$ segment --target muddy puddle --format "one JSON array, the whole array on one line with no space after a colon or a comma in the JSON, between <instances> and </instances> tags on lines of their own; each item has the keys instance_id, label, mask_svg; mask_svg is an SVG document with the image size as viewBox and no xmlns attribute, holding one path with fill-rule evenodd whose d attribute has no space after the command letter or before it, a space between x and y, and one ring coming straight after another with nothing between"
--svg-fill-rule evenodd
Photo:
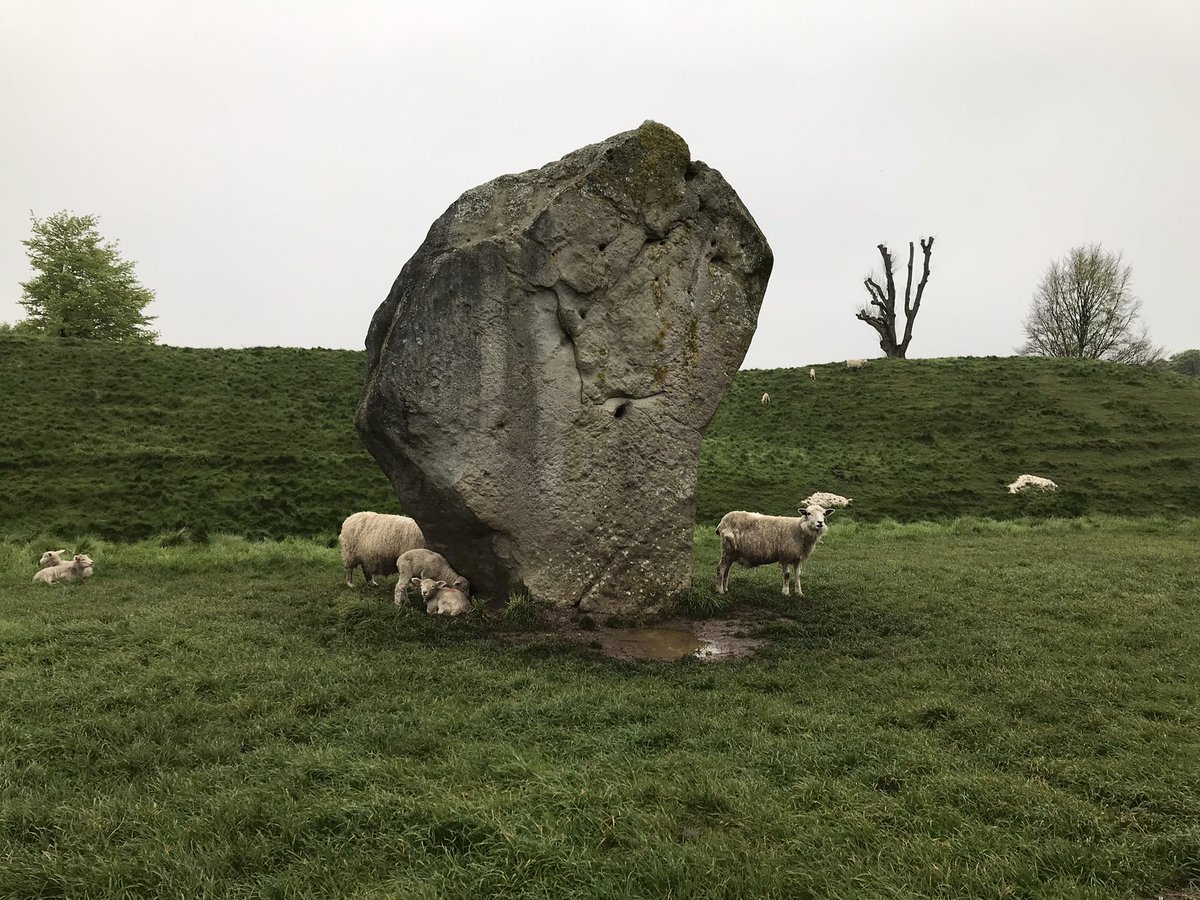
<instances>
[{"instance_id":1,"label":"muddy puddle","mask_svg":"<svg viewBox=\"0 0 1200 900\"><path fill-rule=\"evenodd\" d=\"M552 632L557 636L588 646L612 658L634 661L670 661L690 657L709 662L748 657L767 643L767 639L751 637L749 631L768 620L745 618L694 621L674 620L650 626L610 628L602 625L589 624L587 628L572 614L567 613L553 617Z\"/></svg>"}]
</instances>

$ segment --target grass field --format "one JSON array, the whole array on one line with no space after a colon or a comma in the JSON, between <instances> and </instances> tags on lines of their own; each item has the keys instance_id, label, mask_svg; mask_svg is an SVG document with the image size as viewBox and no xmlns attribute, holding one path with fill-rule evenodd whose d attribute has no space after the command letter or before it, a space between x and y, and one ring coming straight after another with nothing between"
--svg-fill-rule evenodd
<instances>
[{"instance_id":1,"label":"grass field","mask_svg":"<svg viewBox=\"0 0 1200 900\"><path fill-rule=\"evenodd\" d=\"M776 570L734 570L724 615L764 607L779 620L757 628L772 644L751 659L719 664L613 662L478 610L465 620L434 619L385 602L390 593L344 589L337 552L316 541L253 542L216 535L207 543L86 541L98 571L88 582L49 587L29 583L42 544L0 543L0 897L452 897L889 898L914 897L1132 898L1195 896L1200 872L1200 659L1199 522L1099 517L1041 522L837 523L805 568L805 601L779 598ZM696 598L712 583L717 550L710 528L697 529Z\"/></svg>"},{"instance_id":2,"label":"grass field","mask_svg":"<svg viewBox=\"0 0 1200 900\"><path fill-rule=\"evenodd\" d=\"M798 500L817 489L854 497L850 519L907 522L975 516L1003 519L1087 514L1200 516L1200 379L1089 360L979 359L876 361L859 373L838 364L817 365L818 379L808 380L808 368L739 372L704 439L697 495L697 521L714 524L730 508L791 515ZM167 531L224 532L259 538L304 536L332 542L345 515L360 509L399 510L389 485L354 433L353 417L366 363L364 352L283 348L228 350L146 347L0 336L0 540L95 534L110 540L136 540ZM1011 497L1003 486L1025 472L1051 477L1062 486L1053 496ZM764 389L774 398L767 408L758 403Z\"/></svg>"}]
</instances>

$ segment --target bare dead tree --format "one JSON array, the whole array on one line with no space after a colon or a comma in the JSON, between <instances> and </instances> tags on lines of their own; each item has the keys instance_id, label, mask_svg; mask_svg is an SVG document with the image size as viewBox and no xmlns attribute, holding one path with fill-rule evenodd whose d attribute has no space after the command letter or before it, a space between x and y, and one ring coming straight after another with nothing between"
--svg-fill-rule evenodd
<instances>
[{"instance_id":1,"label":"bare dead tree","mask_svg":"<svg viewBox=\"0 0 1200 900\"><path fill-rule=\"evenodd\" d=\"M1051 263L1034 295L1029 313L1023 324L1027 342L1017 351L1023 355L1102 359L1140 365L1150 365L1162 359L1164 351L1151 342L1146 325L1140 321L1141 302L1130 293L1131 267L1122 263L1122 254L1105 251L1098 245L1073 248L1063 260Z\"/></svg>"},{"instance_id":2,"label":"bare dead tree","mask_svg":"<svg viewBox=\"0 0 1200 900\"><path fill-rule=\"evenodd\" d=\"M864 284L870 296L870 300L861 307L855 316L876 330L880 337L880 346L888 358L904 358L912 337L913 326L920 307L930 272L930 260L934 238L920 238L920 246L923 252L923 270L914 296L912 292L915 248L913 242L909 241L908 269L903 301L904 325L902 338L897 333L897 301L896 286L893 274L893 259L884 243L877 246L883 260L885 287L879 286L873 275L866 278Z\"/></svg>"}]
</instances>

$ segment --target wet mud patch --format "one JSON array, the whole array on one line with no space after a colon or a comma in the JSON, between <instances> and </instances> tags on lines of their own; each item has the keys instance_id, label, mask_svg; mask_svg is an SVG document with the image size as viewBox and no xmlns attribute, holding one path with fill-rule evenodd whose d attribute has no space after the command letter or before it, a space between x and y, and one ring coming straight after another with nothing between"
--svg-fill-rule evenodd
<instances>
[{"instance_id":1,"label":"wet mud patch","mask_svg":"<svg viewBox=\"0 0 1200 900\"><path fill-rule=\"evenodd\" d=\"M707 663L748 657L770 642L768 638L752 636L752 632L762 626L787 620L772 614L752 613L718 619L696 620L677 618L647 626L607 627L573 611L553 611L546 614L545 623L551 636L582 645L611 658L629 661L670 661L692 656Z\"/></svg>"}]
</instances>

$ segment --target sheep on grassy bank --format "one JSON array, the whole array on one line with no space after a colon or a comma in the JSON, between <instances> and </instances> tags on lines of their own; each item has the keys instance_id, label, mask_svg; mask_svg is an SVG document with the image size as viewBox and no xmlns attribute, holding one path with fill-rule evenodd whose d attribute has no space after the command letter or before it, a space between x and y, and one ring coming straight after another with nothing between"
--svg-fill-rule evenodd
<instances>
[{"instance_id":1,"label":"sheep on grassy bank","mask_svg":"<svg viewBox=\"0 0 1200 900\"><path fill-rule=\"evenodd\" d=\"M760 402L764 405L769 405L771 401L769 393L764 392L761 398Z\"/></svg>"},{"instance_id":2,"label":"sheep on grassy bank","mask_svg":"<svg viewBox=\"0 0 1200 900\"><path fill-rule=\"evenodd\" d=\"M409 587L418 586L421 579L439 580L469 596L470 585L468 580L454 571L444 556L429 549L417 548L406 552L400 555L396 562L398 578L395 588L394 603L399 604L406 601ZM414 580L418 585L413 585Z\"/></svg>"},{"instance_id":3,"label":"sheep on grassy bank","mask_svg":"<svg viewBox=\"0 0 1200 900\"><path fill-rule=\"evenodd\" d=\"M374 575L395 573L398 557L409 550L427 547L418 524L410 517L365 511L352 514L343 522L339 536L339 544L345 568L346 585L353 588L353 572L356 567L361 567L366 584L375 586Z\"/></svg>"},{"instance_id":4,"label":"sheep on grassy bank","mask_svg":"<svg viewBox=\"0 0 1200 900\"><path fill-rule=\"evenodd\" d=\"M800 508L800 517L780 517L742 511L727 512L717 527L722 549L717 575L716 592L723 595L727 588L730 567L736 562L746 567L777 563L781 566L783 579L782 593L789 596L789 569L793 574L795 594L803 598L800 581L801 568L827 529L825 518L834 512L814 504Z\"/></svg>"},{"instance_id":5,"label":"sheep on grassy bank","mask_svg":"<svg viewBox=\"0 0 1200 900\"><path fill-rule=\"evenodd\" d=\"M868 364L868 360L864 359L849 359L845 362L848 369L857 370L864 368Z\"/></svg>"},{"instance_id":6,"label":"sheep on grassy bank","mask_svg":"<svg viewBox=\"0 0 1200 900\"><path fill-rule=\"evenodd\" d=\"M464 591L441 580L414 578L410 582L420 589L421 596L426 605L426 613L455 616L462 615L470 610L470 603Z\"/></svg>"},{"instance_id":7,"label":"sheep on grassy bank","mask_svg":"<svg viewBox=\"0 0 1200 900\"><path fill-rule=\"evenodd\" d=\"M828 492L815 492L801 502L801 507L806 508L812 505L817 505L822 507L827 510L833 507L846 507L852 503L852 499Z\"/></svg>"},{"instance_id":8,"label":"sheep on grassy bank","mask_svg":"<svg viewBox=\"0 0 1200 900\"><path fill-rule=\"evenodd\" d=\"M33 582L51 584L63 581L72 581L90 577L93 573L93 560L85 554L76 554L71 562L47 567L39 570L33 577Z\"/></svg>"},{"instance_id":9,"label":"sheep on grassy bank","mask_svg":"<svg viewBox=\"0 0 1200 900\"><path fill-rule=\"evenodd\" d=\"M1014 494L1030 489L1035 489L1044 491L1048 490L1052 491L1057 489L1056 483L1047 478L1026 474L1022 474L1012 483L1008 485L1009 493Z\"/></svg>"},{"instance_id":10,"label":"sheep on grassy bank","mask_svg":"<svg viewBox=\"0 0 1200 900\"><path fill-rule=\"evenodd\" d=\"M42 569L63 564L68 551L65 548L57 550L47 550L41 556L39 562L39 569Z\"/></svg>"},{"instance_id":11,"label":"sheep on grassy bank","mask_svg":"<svg viewBox=\"0 0 1200 900\"><path fill-rule=\"evenodd\" d=\"M810 380L816 380L816 375L815 368L810 368L809 372L809 376Z\"/></svg>"}]
</instances>

